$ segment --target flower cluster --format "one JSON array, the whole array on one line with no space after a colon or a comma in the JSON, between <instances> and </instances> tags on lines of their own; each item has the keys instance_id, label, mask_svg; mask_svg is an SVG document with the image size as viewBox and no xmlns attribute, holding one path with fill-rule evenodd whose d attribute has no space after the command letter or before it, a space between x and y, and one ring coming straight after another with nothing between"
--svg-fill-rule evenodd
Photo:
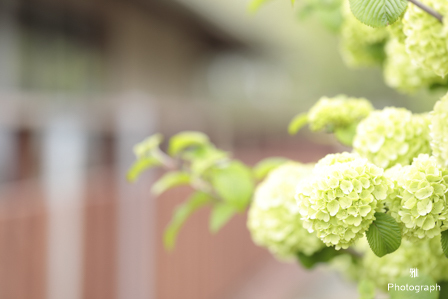
<instances>
[{"instance_id":1,"label":"flower cluster","mask_svg":"<svg viewBox=\"0 0 448 299\"><path fill-rule=\"evenodd\" d=\"M291 257L300 252L310 255L324 247L324 244L317 238L315 234L310 233L303 227L302 222L294 196L297 183L302 179L311 174L312 170L312 166L289 162L273 170L268 176L257 188L255 192L254 199L248 213L248 227L255 243L259 245L268 248L273 254L282 259Z\"/></svg>"},{"instance_id":2,"label":"flower cluster","mask_svg":"<svg viewBox=\"0 0 448 299\"><path fill-rule=\"evenodd\" d=\"M430 123L431 147L434 155L438 160L440 164L446 167L448 166L448 94L435 104L434 109L430 114Z\"/></svg>"},{"instance_id":3,"label":"flower cluster","mask_svg":"<svg viewBox=\"0 0 448 299\"><path fill-rule=\"evenodd\" d=\"M319 238L328 246L333 246L337 249L346 248L361 237L375 218L374 214L377 209L381 208L390 188L388 181L384 177L382 169L370 163L367 159L361 158L354 154L353 159L348 159L346 152L341 160L347 162L336 162L337 158L326 159L333 161L326 165L322 162L318 162L319 166L315 167L312 177L299 183L297 190L296 198L299 205L299 209L304 221L303 225L311 232L316 231Z\"/></svg>"},{"instance_id":4,"label":"flower cluster","mask_svg":"<svg viewBox=\"0 0 448 299\"><path fill-rule=\"evenodd\" d=\"M387 200L387 205L390 213L402 227L402 232L404 237L410 240L418 240L426 237L431 238L439 234L443 230L448 229L448 207L446 193L448 190L448 170L441 168L434 157L422 154L415 158L412 165L394 169L391 173L387 173L386 176L391 178L396 185L396 189L393 195L390 195Z\"/></svg>"},{"instance_id":5,"label":"flower cluster","mask_svg":"<svg viewBox=\"0 0 448 299\"><path fill-rule=\"evenodd\" d=\"M308 111L308 120L311 130L316 131L327 129L327 131L331 132L336 128L342 128L358 122L370 114L373 108L370 102L363 98L352 98L344 95L340 95L333 98L323 97Z\"/></svg>"},{"instance_id":6,"label":"flower cluster","mask_svg":"<svg viewBox=\"0 0 448 299\"><path fill-rule=\"evenodd\" d=\"M419 89L436 84L442 84L447 81L430 70L422 68L414 64L406 50L405 44L396 39L390 39L386 45L385 49L387 56L383 71L384 73L384 78L387 85L400 91L410 93L414 92Z\"/></svg>"},{"instance_id":7,"label":"flower cluster","mask_svg":"<svg viewBox=\"0 0 448 299\"><path fill-rule=\"evenodd\" d=\"M403 19L404 33L407 36L405 42L407 51L411 57L413 62L417 65L432 71L443 78L448 72L448 46L447 42L448 36L448 31L438 20L415 5L409 5ZM448 15L448 1L434 0L421 0L422 3L427 5L443 15Z\"/></svg>"},{"instance_id":8,"label":"flower cluster","mask_svg":"<svg viewBox=\"0 0 448 299\"><path fill-rule=\"evenodd\" d=\"M399 249L393 253L380 258L375 255L371 250L366 250L363 262L365 277L374 282L377 288L387 291L387 285L400 277L405 277L409 276L409 268L417 268L420 274L430 275L436 281L443 281L448 279L448 273L446 270L448 267L448 260L443 253L440 244L440 235L432 239L426 239L415 242L403 240Z\"/></svg>"},{"instance_id":9,"label":"flower cluster","mask_svg":"<svg viewBox=\"0 0 448 299\"><path fill-rule=\"evenodd\" d=\"M403 26L402 17L394 23L387 27L388 30L390 34L390 38L393 39L397 39L399 43L404 43L406 37L403 31Z\"/></svg>"},{"instance_id":10,"label":"flower cluster","mask_svg":"<svg viewBox=\"0 0 448 299\"><path fill-rule=\"evenodd\" d=\"M341 44L340 46L341 54L346 64L353 67L361 67L381 65L384 59L384 44L389 34L387 29L383 28L372 28L363 24L355 18L351 12L347 0L342 8L342 12L344 19L341 28Z\"/></svg>"},{"instance_id":11,"label":"flower cluster","mask_svg":"<svg viewBox=\"0 0 448 299\"><path fill-rule=\"evenodd\" d=\"M429 120L427 115L414 115L409 111L403 108L396 108L390 107L382 110L373 112L358 125L356 134L353 144L354 150L362 156L368 159L376 165L383 168L389 168L396 164L409 165L414 157L416 157L421 153L430 153L429 128Z\"/></svg>"}]
</instances>

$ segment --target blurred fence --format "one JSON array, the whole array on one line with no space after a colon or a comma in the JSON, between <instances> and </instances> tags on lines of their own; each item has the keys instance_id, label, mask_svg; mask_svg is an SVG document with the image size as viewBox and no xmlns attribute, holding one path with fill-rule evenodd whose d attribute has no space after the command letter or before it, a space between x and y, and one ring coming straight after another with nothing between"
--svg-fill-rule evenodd
<instances>
[{"instance_id":1,"label":"blurred fence","mask_svg":"<svg viewBox=\"0 0 448 299\"><path fill-rule=\"evenodd\" d=\"M48 124L19 126L12 122L1 127L17 150L2 154L3 160L13 162L16 171L14 176L4 180L0 187L0 299L149 299L226 299L231 298L270 257L266 251L253 245L246 227L246 216L237 216L220 232L212 237L208 231L208 210L200 211L189 220L180 235L174 252L166 252L162 245L163 231L176 205L187 197L190 191L187 187L170 191L156 199L151 197L149 190L152 182L160 173L154 172L146 174L134 186L125 182L125 171L132 160L132 144L150 131L158 129L171 135L176 129L168 126L177 123L165 117L174 108L164 109L163 105L151 106L133 106L128 101L127 112L123 109L117 126L98 131L70 117L47 117ZM182 112L185 123L196 129L209 133L213 141L233 145L236 157L251 165L268 156L284 156L305 162L314 161L333 149L329 146L319 145L296 139L290 142L260 133L250 134L250 130L233 131L230 120L218 122L212 111L187 104L173 110ZM144 120L156 106L157 113L151 121ZM89 156L101 156L101 164ZM136 113L140 109L146 113Z\"/></svg>"}]
</instances>

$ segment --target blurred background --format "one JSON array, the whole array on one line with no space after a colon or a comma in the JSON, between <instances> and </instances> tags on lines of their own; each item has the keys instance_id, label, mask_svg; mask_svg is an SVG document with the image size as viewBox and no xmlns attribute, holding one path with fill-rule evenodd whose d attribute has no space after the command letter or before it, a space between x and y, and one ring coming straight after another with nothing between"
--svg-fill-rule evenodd
<instances>
[{"instance_id":1,"label":"blurred background","mask_svg":"<svg viewBox=\"0 0 448 299\"><path fill-rule=\"evenodd\" d=\"M303 132L293 137L286 135L287 124L294 115L308 109L320 96L341 94L368 97L378 108L388 105L406 106L415 111L429 110L438 97L421 95L411 98L400 95L384 86L380 69L352 71L344 66L338 52L337 39L312 18L300 22L289 1L271 1L256 14L248 14L244 0L113 0L109 1L1 0L0 9L0 299L228 299L357 298L356 289L342 279L319 269L307 273L296 265L277 262L266 251L252 244L243 216L238 217L215 236L208 234L208 211L201 211L186 223L174 252L166 252L162 245L162 234L174 207L191 192L187 188L168 192L160 198L152 198L149 192L150 185L161 173L149 172L134 185L125 182L125 174L133 159L132 146L155 131L170 136L182 130L198 130L207 133L215 144L251 165L267 156L284 156L305 162L315 161L327 153L341 150L330 137Z\"/></svg>"}]
</instances>

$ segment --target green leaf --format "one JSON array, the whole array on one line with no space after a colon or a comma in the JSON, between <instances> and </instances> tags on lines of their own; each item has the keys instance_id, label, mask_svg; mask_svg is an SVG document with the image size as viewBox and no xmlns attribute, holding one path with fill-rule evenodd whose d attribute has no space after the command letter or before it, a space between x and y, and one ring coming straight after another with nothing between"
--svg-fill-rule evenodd
<instances>
[{"instance_id":1,"label":"green leaf","mask_svg":"<svg viewBox=\"0 0 448 299\"><path fill-rule=\"evenodd\" d=\"M296 116L295 116L288 126L288 131L290 135L294 135L295 134L304 126L308 123L308 118L307 114L300 114Z\"/></svg>"},{"instance_id":2,"label":"green leaf","mask_svg":"<svg viewBox=\"0 0 448 299\"><path fill-rule=\"evenodd\" d=\"M399 248L401 243L401 232L399 227L397 223L394 218L389 215L382 213L376 212L375 215L376 219L370 226L366 234L368 242L372 250L377 256L381 257L385 255L393 252Z\"/></svg>"},{"instance_id":3,"label":"green leaf","mask_svg":"<svg viewBox=\"0 0 448 299\"><path fill-rule=\"evenodd\" d=\"M224 203L219 203L214 206L210 216L210 230L213 234L219 231L237 212L237 211L233 205L231 205Z\"/></svg>"},{"instance_id":4,"label":"green leaf","mask_svg":"<svg viewBox=\"0 0 448 299\"><path fill-rule=\"evenodd\" d=\"M169 224L164 233L164 245L166 249L170 249L174 248L176 239L179 231L182 226L191 214L200 208L206 206L210 201L210 197L208 194L201 192L195 192L189 199L177 207L174 212L173 216Z\"/></svg>"},{"instance_id":5,"label":"green leaf","mask_svg":"<svg viewBox=\"0 0 448 299\"><path fill-rule=\"evenodd\" d=\"M360 281L358 285L358 292L360 295L359 299L374 299L375 297L375 284L370 280L364 279Z\"/></svg>"},{"instance_id":6,"label":"green leaf","mask_svg":"<svg viewBox=\"0 0 448 299\"><path fill-rule=\"evenodd\" d=\"M192 160L191 167L192 172L197 175L200 175L206 171L213 166L217 164L228 160L229 153L223 151L215 148L212 144L211 146L207 146L199 148L195 151L194 155L190 155L190 160Z\"/></svg>"},{"instance_id":7,"label":"green leaf","mask_svg":"<svg viewBox=\"0 0 448 299\"><path fill-rule=\"evenodd\" d=\"M272 158L268 158L264 159L256 164L253 169L253 173L255 178L259 180L260 180L267 176L269 172L288 161L288 159L280 157L270 157Z\"/></svg>"},{"instance_id":8,"label":"green leaf","mask_svg":"<svg viewBox=\"0 0 448 299\"><path fill-rule=\"evenodd\" d=\"M439 299L447 299L448 297L448 281L440 281L436 283L439 285L440 285L440 290Z\"/></svg>"},{"instance_id":9,"label":"green leaf","mask_svg":"<svg viewBox=\"0 0 448 299\"><path fill-rule=\"evenodd\" d=\"M441 243L443 252L448 259L448 230L446 230L441 233Z\"/></svg>"},{"instance_id":10,"label":"green leaf","mask_svg":"<svg viewBox=\"0 0 448 299\"><path fill-rule=\"evenodd\" d=\"M131 182L135 182L143 171L147 170L153 167L155 167L161 165L160 161L157 159L153 157L146 157L148 158L143 158L136 161L134 163L129 170L127 174L127 180Z\"/></svg>"},{"instance_id":11,"label":"green leaf","mask_svg":"<svg viewBox=\"0 0 448 299\"><path fill-rule=\"evenodd\" d=\"M254 13L258 11L262 5L263 5L270 0L251 0L248 5L248 10L249 12Z\"/></svg>"},{"instance_id":12,"label":"green leaf","mask_svg":"<svg viewBox=\"0 0 448 299\"><path fill-rule=\"evenodd\" d=\"M401 14L405 11L407 4L408 0L349 0L351 10L354 16L361 22L369 26L374 27L384 27L392 24L400 18Z\"/></svg>"},{"instance_id":13,"label":"green leaf","mask_svg":"<svg viewBox=\"0 0 448 299\"><path fill-rule=\"evenodd\" d=\"M189 184L191 180L190 175L184 172L178 171L173 171L167 173L154 183L151 190L152 193L158 196L169 189L179 186Z\"/></svg>"},{"instance_id":14,"label":"green leaf","mask_svg":"<svg viewBox=\"0 0 448 299\"><path fill-rule=\"evenodd\" d=\"M421 275L415 278L408 276L399 278L395 281L390 283L391 286L389 290L390 299L437 299L439 295L439 291L433 290L430 293L429 287L433 286L435 288L436 282L430 277L425 275ZM395 284L399 286L404 286L405 290L395 289ZM415 288L416 286L420 287L420 291L416 292ZM410 286L414 286L413 290L409 290ZM428 290L423 289L424 286L428 286ZM407 285L408 290L405 289Z\"/></svg>"},{"instance_id":15,"label":"green leaf","mask_svg":"<svg viewBox=\"0 0 448 299\"><path fill-rule=\"evenodd\" d=\"M133 149L134 153L135 154L137 158L142 158L146 156L154 149L159 146L162 141L163 141L163 137L161 134L157 133L147 138L141 142L135 145Z\"/></svg>"},{"instance_id":16,"label":"green leaf","mask_svg":"<svg viewBox=\"0 0 448 299\"><path fill-rule=\"evenodd\" d=\"M189 147L194 146L201 146L209 144L208 136L200 132L189 131L185 131L177 134L172 137L169 142L168 151L169 155L174 156L178 155L182 151Z\"/></svg>"},{"instance_id":17,"label":"green leaf","mask_svg":"<svg viewBox=\"0 0 448 299\"><path fill-rule=\"evenodd\" d=\"M344 252L335 250L334 247L324 247L324 248L317 252L312 255L307 255L301 252L298 252L297 255L298 259L304 268L309 269L313 268L315 266L319 263L324 263L329 261L335 257L342 254Z\"/></svg>"},{"instance_id":18,"label":"green leaf","mask_svg":"<svg viewBox=\"0 0 448 299\"><path fill-rule=\"evenodd\" d=\"M231 204L240 211L243 211L247 206L252 196L254 188L254 183L251 171L249 168L239 161L233 161L222 168L218 168L213 171L211 179L211 182L217 193L224 201Z\"/></svg>"},{"instance_id":19,"label":"green leaf","mask_svg":"<svg viewBox=\"0 0 448 299\"><path fill-rule=\"evenodd\" d=\"M338 140L343 144L348 146L352 146L353 140L356 134L357 124L358 123L354 123L349 126L341 128L336 128L334 132L335 135Z\"/></svg>"}]
</instances>

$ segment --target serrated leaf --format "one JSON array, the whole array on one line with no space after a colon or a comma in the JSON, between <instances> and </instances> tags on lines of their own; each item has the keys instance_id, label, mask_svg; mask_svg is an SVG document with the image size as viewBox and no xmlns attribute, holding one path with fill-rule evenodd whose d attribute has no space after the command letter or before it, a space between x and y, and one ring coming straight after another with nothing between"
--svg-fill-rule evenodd
<instances>
[{"instance_id":1,"label":"serrated leaf","mask_svg":"<svg viewBox=\"0 0 448 299\"><path fill-rule=\"evenodd\" d=\"M448 297L448 281L438 281L437 284L441 286L440 287L439 299L447 299Z\"/></svg>"},{"instance_id":2,"label":"serrated leaf","mask_svg":"<svg viewBox=\"0 0 448 299\"><path fill-rule=\"evenodd\" d=\"M342 253L344 252L335 250L334 247L324 247L324 248L311 255L307 255L301 252L298 252L297 255L298 259L303 267L307 269L310 269L314 267L318 264L327 262L339 255L344 254Z\"/></svg>"},{"instance_id":3,"label":"serrated leaf","mask_svg":"<svg viewBox=\"0 0 448 299\"><path fill-rule=\"evenodd\" d=\"M356 134L357 124L358 123L354 123L349 126L341 128L336 128L334 132L336 138L343 144L348 146L352 146L353 140Z\"/></svg>"},{"instance_id":4,"label":"serrated leaf","mask_svg":"<svg viewBox=\"0 0 448 299\"><path fill-rule=\"evenodd\" d=\"M248 10L249 12L254 13L258 11L262 5L271 0L251 0L248 5Z\"/></svg>"},{"instance_id":5,"label":"serrated leaf","mask_svg":"<svg viewBox=\"0 0 448 299\"><path fill-rule=\"evenodd\" d=\"M213 234L219 231L237 212L237 211L233 205L231 205L224 203L217 203L213 208L210 217L210 230Z\"/></svg>"},{"instance_id":6,"label":"serrated leaf","mask_svg":"<svg viewBox=\"0 0 448 299\"><path fill-rule=\"evenodd\" d=\"M136 161L134 163L128 171L127 176L128 181L131 182L135 182L141 174L144 171L157 166L160 166L161 164L159 160L153 157L146 157L148 158L143 158Z\"/></svg>"},{"instance_id":7,"label":"serrated leaf","mask_svg":"<svg viewBox=\"0 0 448 299\"><path fill-rule=\"evenodd\" d=\"M210 197L208 194L201 192L195 192L189 199L177 207L174 212L171 220L164 233L164 245L166 249L170 249L174 248L177 236L182 226L191 214L206 205L210 202Z\"/></svg>"},{"instance_id":8,"label":"serrated leaf","mask_svg":"<svg viewBox=\"0 0 448 299\"><path fill-rule=\"evenodd\" d=\"M354 16L361 22L369 26L378 28L381 27L385 27L392 24L400 18L401 14L405 11L407 4L408 0L349 0L351 10Z\"/></svg>"},{"instance_id":9,"label":"serrated leaf","mask_svg":"<svg viewBox=\"0 0 448 299\"><path fill-rule=\"evenodd\" d=\"M182 151L189 147L194 146L200 146L209 144L208 136L200 132L190 131L186 131L177 134L172 137L169 142L168 151L169 155L174 156L178 155Z\"/></svg>"},{"instance_id":10,"label":"serrated leaf","mask_svg":"<svg viewBox=\"0 0 448 299\"><path fill-rule=\"evenodd\" d=\"M160 145L160 144L163 140L163 135L158 133L147 138L141 142L135 145L133 149L134 153L135 154L137 158L142 158L146 156L154 149Z\"/></svg>"},{"instance_id":11,"label":"serrated leaf","mask_svg":"<svg viewBox=\"0 0 448 299\"><path fill-rule=\"evenodd\" d=\"M448 258L448 230L446 230L441 233L441 244L444 255Z\"/></svg>"},{"instance_id":12,"label":"serrated leaf","mask_svg":"<svg viewBox=\"0 0 448 299\"><path fill-rule=\"evenodd\" d=\"M178 171L173 171L167 173L154 183L151 189L151 192L157 196L161 194L169 189L179 186L183 185L187 185L190 183L191 179L190 175L184 172Z\"/></svg>"},{"instance_id":13,"label":"serrated leaf","mask_svg":"<svg viewBox=\"0 0 448 299\"><path fill-rule=\"evenodd\" d=\"M401 243L401 232L398 224L393 217L384 213L375 212L375 216L376 220L372 222L366 234L367 239L371 249L377 256L381 257L385 255L393 252L399 248Z\"/></svg>"},{"instance_id":14,"label":"serrated leaf","mask_svg":"<svg viewBox=\"0 0 448 299\"><path fill-rule=\"evenodd\" d=\"M304 126L308 123L308 118L307 114L300 114L296 116L295 116L288 126L288 131L290 135L294 135L295 134Z\"/></svg>"},{"instance_id":15,"label":"serrated leaf","mask_svg":"<svg viewBox=\"0 0 448 299\"><path fill-rule=\"evenodd\" d=\"M358 285L358 292L360 296L359 299L374 299L375 297L375 284L370 280L364 279L360 281Z\"/></svg>"},{"instance_id":16,"label":"serrated leaf","mask_svg":"<svg viewBox=\"0 0 448 299\"><path fill-rule=\"evenodd\" d=\"M231 204L240 211L243 211L247 206L252 196L254 188L254 181L250 169L242 163L238 161L233 161L224 167L216 169L212 172L211 182L217 193L224 201Z\"/></svg>"},{"instance_id":17,"label":"serrated leaf","mask_svg":"<svg viewBox=\"0 0 448 299\"><path fill-rule=\"evenodd\" d=\"M422 290L422 286L434 286L436 282L430 277L425 275L421 275L418 277L413 277L407 276L398 278L396 281L389 283L393 285L388 291L390 295L390 299L437 299L439 295L439 292L435 290L430 291L428 290L426 291ZM407 286L407 290L395 289L395 284L399 286ZM421 287L419 292L416 293L415 286ZM409 290L410 286L414 286L413 290Z\"/></svg>"},{"instance_id":18,"label":"serrated leaf","mask_svg":"<svg viewBox=\"0 0 448 299\"><path fill-rule=\"evenodd\" d=\"M288 159L280 157L270 157L272 158L268 158L264 159L256 164L253 169L253 173L255 178L259 180L260 180L267 176L269 172L288 161Z\"/></svg>"}]
</instances>

